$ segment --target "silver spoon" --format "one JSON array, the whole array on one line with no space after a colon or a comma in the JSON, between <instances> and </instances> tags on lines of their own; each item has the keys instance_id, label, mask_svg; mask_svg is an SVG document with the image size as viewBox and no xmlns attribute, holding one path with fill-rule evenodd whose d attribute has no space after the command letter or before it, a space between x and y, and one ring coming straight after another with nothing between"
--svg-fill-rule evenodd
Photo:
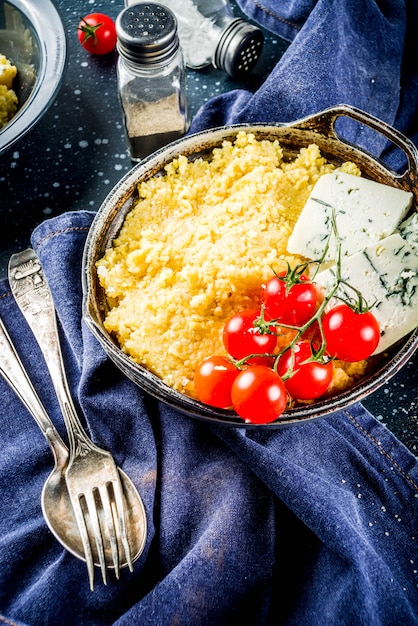
<instances>
[{"instance_id":1,"label":"silver spoon","mask_svg":"<svg viewBox=\"0 0 418 626\"><path fill-rule=\"evenodd\" d=\"M81 560L86 561L83 545L64 477L69 457L69 451L53 424L38 396L30 380L7 332L0 318L0 372L34 418L48 442L53 453L55 466L44 485L41 497L42 510L46 523L56 538L68 551ZM119 467L118 469L127 502L127 517L126 521L133 563L142 553L146 540L146 516L142 500L131 480ZM93 559L96 566L100 565L97 551L93 549ZM120 567L125 567L129 564L125 559L121 559Z\"/></svg>"}]
</instances>

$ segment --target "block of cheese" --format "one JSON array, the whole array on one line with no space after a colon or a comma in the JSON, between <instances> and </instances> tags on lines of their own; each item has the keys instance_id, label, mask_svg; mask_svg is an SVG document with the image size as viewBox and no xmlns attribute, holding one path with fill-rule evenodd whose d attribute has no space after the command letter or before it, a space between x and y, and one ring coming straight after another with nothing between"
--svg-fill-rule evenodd
<instances>
[{"instance_id":1,"label":"block of cheese","mask_svg":"<svg viewBox=\"0 0 418 626\"><path fill-rule=\"evenodd\" d=\"M405 221L400 224L398 231L401 236L405 239L410 246L417 250L418 250L418 212L414 211Z\"/></svg>"},{"instance_id":2,"label":"block of cheese","mask_svg":"<svg viewBox=\"0 0 418 626\"><path fill-rule=\"evenodd\" d=\"M321 258L332 228L331 223L332 209L334 209L342 256L351 255L394 233L398 225L405 217L411 207L413 198L412 193L360 177L337 171L322 176L315 185L296 223L288 242L287 248L290 253L301 255L309 259L317 260ZM328 252L324 260L328 262L335 262L336 252L335 238L332 233Z\"/></svg>"},{"instance_id":3,"label":"block of cheese","mask_svg":"<svg viewBox=\"0 0 418 626\"><path fill-rule=\"evenodd\" d=\"M370 307L375 303L371 310L379 322L381 333L381 338L375 354L382 352L418 326L418 249L411 247L406 240L396 233L366 248L362 251L342 260L341 267L341 278L360 291ZM336 283L335 276L336 265L318 273L314 280L327 291ZM355 298L353 291L341 283L336 293L346 300ZM336 305L336 300L332 299L329 306Z\"/></svg>"}]
</instances>

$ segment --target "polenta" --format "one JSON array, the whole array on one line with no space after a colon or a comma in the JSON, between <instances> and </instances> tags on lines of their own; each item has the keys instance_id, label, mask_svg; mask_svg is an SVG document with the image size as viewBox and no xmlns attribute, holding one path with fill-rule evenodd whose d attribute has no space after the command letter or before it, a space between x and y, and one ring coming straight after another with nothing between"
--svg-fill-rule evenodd
<instances>
[{"instance_id":1,"label":"polenta","mask_svg":"<svg viewBox=\"0 0 418 626\"><path fill-rule=\"evenodd\" d=\"M4 127L15 114L17 110L18 100L17 96L12 87L13 85L13 81L17 73L17 68L2 54L0 54L0 129Z\"/></svg>"},{"instance_id":2,"label":"polenta","mask_svg":"<svg viewBox=\"0 0 418 626\"><path fill-rule=\"evenodd\" d=\"M166 165L164 175L153 177L138 184L138 200L127 216L118 236L97 265L99 280L105 291L110 308L104 323L108 332L114 334L123 351L157 375L170 386L183 393L194 396L193 378L196 365L212 354L225 354L221 336L223 326L228 317L242 309L259 306L260 286L276 271L285 270L287 261L292 267L304 259L286 252L287 241L310 193L319 177L336 169L322 156L317 145L302 148L294 160L285 161L279 141L257 140L252 133L239 132L234 142L225 141L222 146L213 150L209 159L199 158L191 162L183 155ZM336 367L335 388L347 387L364 369L364 364L358 364L356 371L342 372ZM351 174L360 175L356 165L347 161L340 169Z\"/></svg>"}]
</instances>

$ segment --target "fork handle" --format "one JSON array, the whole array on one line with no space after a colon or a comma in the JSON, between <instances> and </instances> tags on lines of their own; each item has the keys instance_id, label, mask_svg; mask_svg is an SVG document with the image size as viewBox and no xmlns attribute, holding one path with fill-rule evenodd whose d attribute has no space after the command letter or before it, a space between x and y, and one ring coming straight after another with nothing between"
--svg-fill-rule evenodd
<instances>
[{"instance_id":1,"label":"fork handle","mask_svg":"<svg viewBox=\"0 0 418 626\"><path fill-rule=\"evenodd\" d=\"M70 459L76 451L92 447L92 443L82 426L72 400L65 372L59 340L56 315L52 295L43 272L41 264L34 250L30 249L12 255L9 262L9 280L12 292L21 311L32 331L38 343L46 362L60 406L67 429L69 439Z\"/></svg>"},{"instance_id":2,"label":"fork handle","mask_svg":"<svg viewBox=\"0 0 418 626\"><path fill-rule=\"evenodd\" d=\"M0 318L0 372L6 381L15 392L34 418L45 437L53 453L54 458L58 465L64 466L68 459L68 449L52 422L36 392L20 359L2 320Z\"/></svg>"}]
</instances>

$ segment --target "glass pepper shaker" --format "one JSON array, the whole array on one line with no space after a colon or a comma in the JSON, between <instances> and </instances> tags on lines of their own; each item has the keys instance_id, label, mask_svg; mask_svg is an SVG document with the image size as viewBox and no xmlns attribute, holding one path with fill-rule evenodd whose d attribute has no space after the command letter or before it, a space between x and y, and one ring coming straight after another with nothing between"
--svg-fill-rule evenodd
<instances>
[{"instance_id":1,"label":"glass pepper shaker","mask_svg":"<svg viewBox=\"0 0 418 626\"><path fill-rule=\"evenodd\" d=\"M162 5L151 3L137 3L124 9L118 16L116 21L118 60L117 68L118 90L124 121L130 156L133 161L139 161L170 142L183 136L187 130L189 125L185 89L185 74L183 58L179 43L176 18L170 10Z\"/></svg>"}]
</instances>

